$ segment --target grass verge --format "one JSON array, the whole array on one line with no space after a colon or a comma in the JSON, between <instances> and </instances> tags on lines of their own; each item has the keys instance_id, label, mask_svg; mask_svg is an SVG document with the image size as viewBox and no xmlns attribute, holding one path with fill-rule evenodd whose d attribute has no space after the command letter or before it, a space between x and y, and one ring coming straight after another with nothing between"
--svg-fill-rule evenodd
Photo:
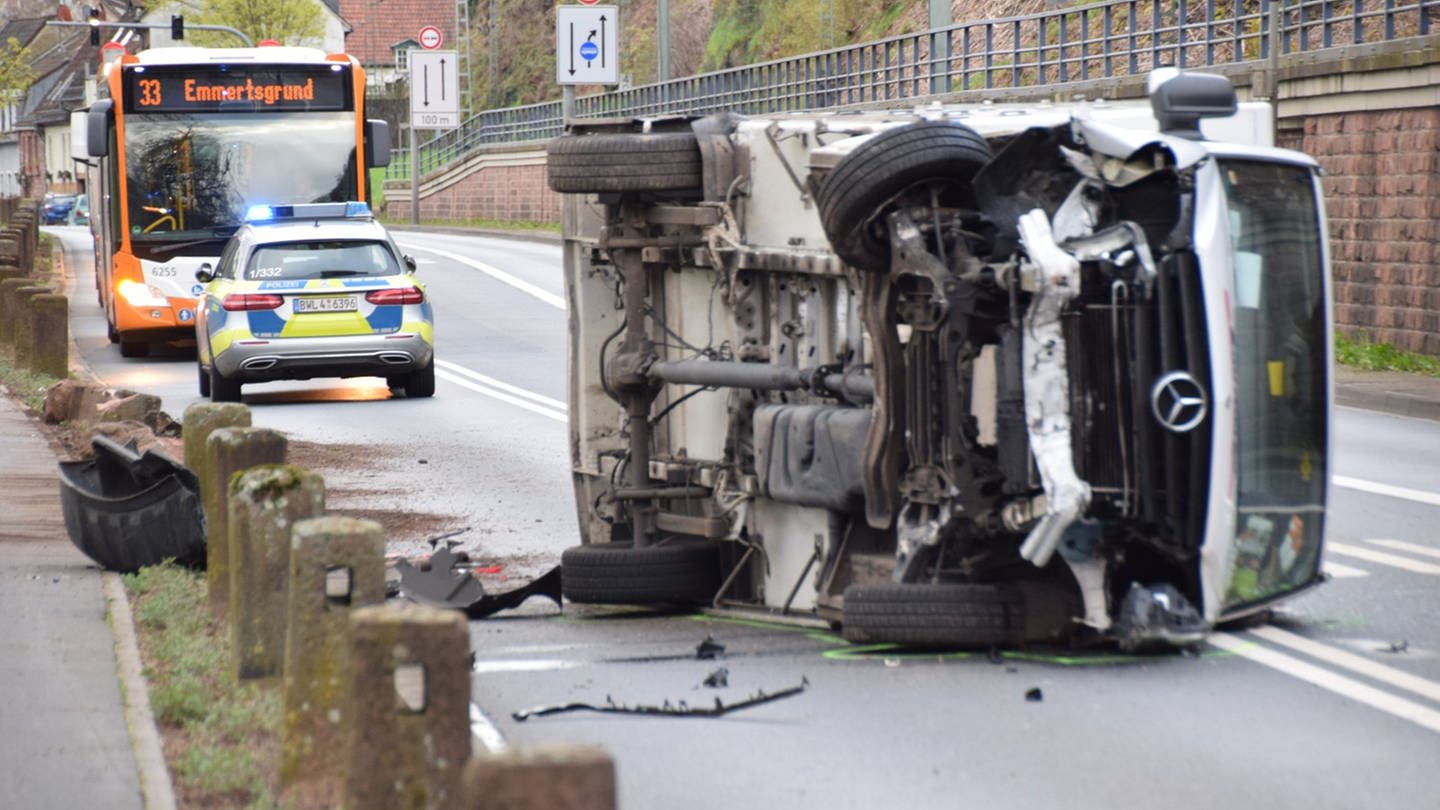
<instances>
[{"instance_id":1,"label":"grass verge","mask_svg":"<svg viewBox=\"0 0 1440 810\"><path fill-rule=\"evenodd\" d=\"M210 615L205 574L168 563L122 577L130 598L151 706L162 735L165 752L175 786L177 801L182 807L229 808L276 808L282 701L278 689L237 681L227 626Z\"/></svg>"},{"instance_id":2,"label":"grass verge","mask_svg":"<svg viewBox=\"0 0 1440 810\"><path fill-rule=\"evenodd\" d=\"M1407 372L1440 377L1440 358L1402 350L1389 343L1374 343L1363 333L1356 339L1349 338L1337 332L1335 338L1335 357L1339 364L1370 370Z\"/></svg>"}]
</instances>

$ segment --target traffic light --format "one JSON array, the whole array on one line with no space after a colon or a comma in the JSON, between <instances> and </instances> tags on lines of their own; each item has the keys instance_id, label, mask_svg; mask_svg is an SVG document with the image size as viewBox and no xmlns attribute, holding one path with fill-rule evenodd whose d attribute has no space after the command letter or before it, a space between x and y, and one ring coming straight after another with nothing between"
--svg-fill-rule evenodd
<instances>
[{"instance_id":1,"label":"traffic light","mask_svg":"<svg viewBox=\"0 0 1440 810\"><path fill-rule=\"evenodd\" d=\"M184 24L183 15L172 15L170 22L172 40L179 41L184 39Z\"/></svg>"},{"instance_id":2,"label":"traffic light","mask_svg":"<svg viewBox=\"0 0 1440 810\"><path fill-rule=\"evenodd\" d=\"M89 9L90 35L90 44L97 47L100 43L100 30L98 25L101 15L99 8L92 7Z\"/></svg>"}]
</instances>

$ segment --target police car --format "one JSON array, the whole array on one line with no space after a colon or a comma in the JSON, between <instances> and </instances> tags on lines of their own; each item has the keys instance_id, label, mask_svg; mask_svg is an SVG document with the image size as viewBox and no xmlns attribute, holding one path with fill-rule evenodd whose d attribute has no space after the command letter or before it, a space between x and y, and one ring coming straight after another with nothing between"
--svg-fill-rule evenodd
<instances>
[{"instance_id":1,"label":"police car","mask_svg":"<svg viewBox=\"0 0 1440 810\"><path fill-rule=\"evenodd\" d=\"M197 349L200 393L217 402L240 401L242 384L323 377L379 376L410 397L428 397L434 394L433 316L424 286L414 278L414 260L403 255L364 202L252 206L242 227L232 236L215 266L203 265L198 272Z\"/></svg>"}]
</instances>

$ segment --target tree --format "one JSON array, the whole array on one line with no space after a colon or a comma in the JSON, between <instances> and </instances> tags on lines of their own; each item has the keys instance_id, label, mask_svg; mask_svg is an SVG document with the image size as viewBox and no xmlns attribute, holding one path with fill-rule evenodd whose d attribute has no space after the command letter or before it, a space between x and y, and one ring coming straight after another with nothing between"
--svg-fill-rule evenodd
<instances>
[{"instance_id":1,"label":"tree","mask_svg":"<svg viewBox=\"0 0 1440 810\"><path fill-rule=\"evenodd\" d=\"M0 102L9 103L16 101L33 82L35 77L29 48L25 47L14 37L10 37L0 49Z\"/></svg>"},{"instance_id":2,"label":"tree","mask_svg":"<svg viewBox=\"0 0 1440 810\"><path fill-rule=\"evenodd\" d=\"M225 25L240 30L257 43L268 38L288 45L321 46L324 33L324 17L317 0L189 0L186 14L187 22L215 25ZM193 39L195 44L212 47L234 47L240 44L233 36L220 32L195 31L193 35L187 32L187 39Z\"/></svg>"}]
</instances>

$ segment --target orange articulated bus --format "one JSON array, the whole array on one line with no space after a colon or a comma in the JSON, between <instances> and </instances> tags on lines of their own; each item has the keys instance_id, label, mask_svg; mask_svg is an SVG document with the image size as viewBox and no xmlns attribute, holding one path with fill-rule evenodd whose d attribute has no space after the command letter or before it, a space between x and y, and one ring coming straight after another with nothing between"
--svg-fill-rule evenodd
<instances>
[{"instance_id":1,"label":"orange articulated bus","mask_svg":"<svg viewBox=\"0 0 1440 810\"><path fill-rule=\"evenodd\" d=\"M102 66L97 99L86 112L84 147L89 159L97 293L107 318L109 338L126 358L146 356L153 344L193 338L198 287L194 274L205 263L213 265L252 204L370 200L366 169L387 164L391 139L386 121L365 119L365 74L353 56L291 46L229 49L165 48L124 55Z\"/></svg>"}]
</instances>

